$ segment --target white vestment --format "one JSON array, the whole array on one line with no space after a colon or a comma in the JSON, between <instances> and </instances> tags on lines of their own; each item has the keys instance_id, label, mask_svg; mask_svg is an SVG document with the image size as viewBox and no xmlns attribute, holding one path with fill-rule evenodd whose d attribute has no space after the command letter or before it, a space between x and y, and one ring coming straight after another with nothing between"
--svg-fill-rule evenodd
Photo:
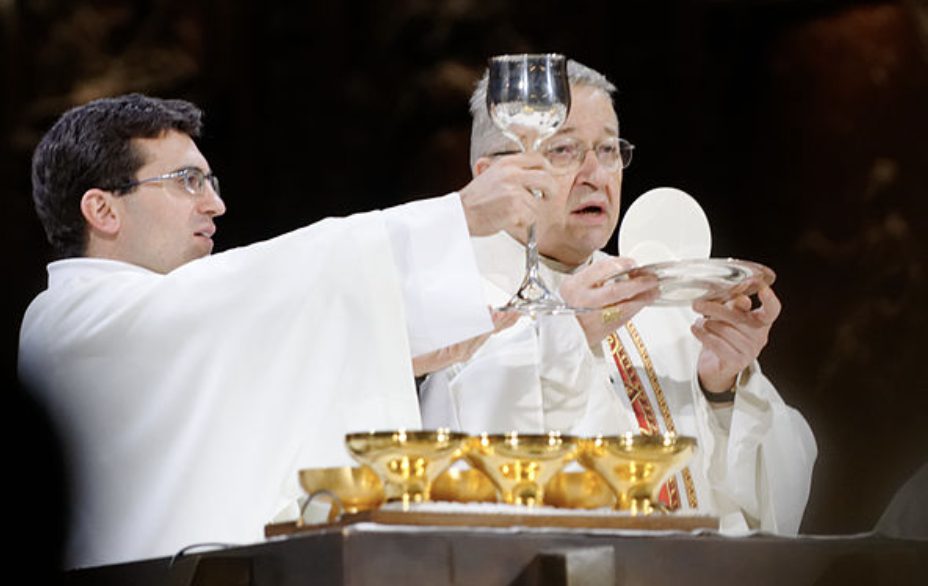
<instances>
[{"instance_id":1,"label":"white vestment","mask_svg":"<svg viewBox=\"0 0 928 586\"><path fill-rule=\"evenodd\" d=\"M23 380L38 393L62 431L75 476L68 563L83 566L174 554L183 547L202 542L250 542L262 540L264 525L300 495L297 472L302 468L353 464L343 442L346 432L421 427L410 357L480 334L492 328L458 195L454 194L386 210L323 221L267 241L198 259L164 275L122 262L85 257L50 263L48 289L35 298L25 314L20 337L20 370Z\"/></svg>"},{"instance_id":2,"label":"white vestment","mask_svg":"<svg viewBox=\"0 0 928 586\"><path fill-rule=\"evenodd\" d=\"M817 448L809 426L798 412L785 404L755 363L739 385L733 407L712 407L705 398L697 381L696 367L701 345L688 329L698 316L688 308L646 308L597 348L590 348L574 316L548 316L539 319L537 334L529 317L523 317L515 325L492 336L466 363L457 364L429 376L419 388L424 425L429 428L445 426L471 433L518 431L534 433L555 430L578 435L617 434L644 429L697 437L698 453L674 482L680 507L719 516L722 531L739 532L754 528L785 534L796 534L807 501ZM495 307L504 304L520 284L524 271L524 247L505 233L472 239L489 300ZM565 268L545 259L539 269L547 285L557 288L567 275ZM641 416L651 424L640 425L629 394L634 396Z\"/></svg>"}]
</instances>

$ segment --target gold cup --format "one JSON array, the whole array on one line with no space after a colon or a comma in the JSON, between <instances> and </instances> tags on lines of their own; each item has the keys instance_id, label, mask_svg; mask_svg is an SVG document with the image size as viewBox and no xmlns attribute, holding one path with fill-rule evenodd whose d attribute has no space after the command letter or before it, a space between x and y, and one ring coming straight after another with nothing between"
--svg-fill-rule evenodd
<instances>
[{"instance_id":1,"label":"gold cup","mask_svg":"<svg viewBox=\"0 0 928 586\"><path fill-rule=\"evenodd\" d=\"M497 489L490 479L482 472L474 468L449 467L433 481L431 488L431 500L454 502L498 502ZM470 438L465 438L456 457L463 458L470 448Z\"/></svg>"},{"instance_id":2,"label":"gold cup","mask_svg":"<svg viewBox=\"0 0 928 586\"><path fill-rule=\"evenodd\" d=\"M328 518L329 523L335 521L341 512L353 514L378 507L385 500L382 484L376 473L367 466L353 467L338 467L303 469L299 471L300 484L311 500L324 495L332 499L336 505L331 508Z\"/></svg>"},{"instance_id":3,"label":"gold cup","mask_svg":"<svg viewBox=\"0 0 928 586\"><path fill-rule=\"evenodd\" d=\"M349 453L358 461L371 467L383 481L386 501L401 501L405 509L410 503L430 500L431 482L460 455L467 435L446 430L428 431L411 431L400 430L346 434L346 443Z\"/></svg>"},{"instance_id":4,"label":"gold cup","mask_svg":"<svg viewBox=\"0 0 928 586\"><path fill-rule=\"evenodd\" d=\"M580 471L560 471L546 484L544 498L545 504L560 508L583 509L612 508L616 500L615 494L598 473L588 470Z\"/></svg>"},{"instance_id":5,"label":"gold cup","mask_svg":"<svg viewBox=\"0 0 928 586\"><path fill-rule=\"evenodd\" d=\"M492 503L498 501L497 490L495 486L483 472L474 468L463 469L451 467L440 474L432 484L431 489L431 499L438 501L463 502L488 502Z\"/></svg>"},{"instance_id":6,"label":"gold cup","mask_svg":"<svg viewBox=\"0 0 928 586\"><path fill-rule=\"evenodd\" d=\"M662 484L673 474L682 468L695 452L696 446L695 438L668 433L661 435L637 435L629 433L619 436L603 436L582 440L578 458L584 466L599 473L616 495L616 509L626 510L635 515L650 514L656 509L663 509L659 504L659 494Z\"/></svg>"},{"instance_id":7,"label":"gold cup","mask_svg":"<svg viewBox=\"0 0 928 586\"><path fill-rule=\"evenodd\" d=\"M544 496L544 487L552 477L574 458L577 445L576 439L556 432L544 434L521 434L516 431L504 434L483 434L470 440L466 456L473 466L487 475L496 486L504 503L533 506L542 504Z\"/></svg>"}]
</instances>

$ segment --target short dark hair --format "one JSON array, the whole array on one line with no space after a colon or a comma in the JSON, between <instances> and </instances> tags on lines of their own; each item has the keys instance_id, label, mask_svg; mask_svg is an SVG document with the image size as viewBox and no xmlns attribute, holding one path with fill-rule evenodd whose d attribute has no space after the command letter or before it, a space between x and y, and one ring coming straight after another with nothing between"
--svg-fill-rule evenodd
<instances>
[{"instance_id":1,"label":"short dark hair","mask_svg":"<svg viewBox=\"0 0 928 586\"><path fill-rule=\"evenodd\" d=\"M32 163L33 201L49 241L58 256L64 258L85 255L87 233L85 221L80 210L80 201L86 191L93 188L116 190L134 180L136 172L145 164L142 154L133 146L132 139L157 137L169 130L177 130L195 138L199 136L202 126L202 111L192 103L182 100L168 100L136 94L99 99L65 112L44 136L34 152Z\"/></svg>"}]
</instances>

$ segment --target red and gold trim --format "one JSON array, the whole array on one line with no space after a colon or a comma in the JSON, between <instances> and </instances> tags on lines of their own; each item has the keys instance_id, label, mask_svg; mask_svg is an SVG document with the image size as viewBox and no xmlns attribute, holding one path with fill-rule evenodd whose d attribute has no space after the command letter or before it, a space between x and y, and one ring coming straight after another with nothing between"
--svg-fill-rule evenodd
<instances>
[{"instance_id":1,"label":"red and gold trim","mask_svg":"<svg viewBox=\"0 0 928 586\"><path fill-rule=\"evenodd\" d=\"M627 351L618 336L618 332L613 332L607 339L608 347L625 386L626 392L642 433L661 433L661 429L646 391ZM625 326L642 360L650 385L654 392L667 431L676 433L675 425L650 357L639 333L631 322L627 322ZM670 478L661 489L660 500L672 510L678 510L681 504L676 478ZM689 507L695 509L699 507L692 475L687 466L681 473L686 492Z\"/></svg>"}]
</instances>

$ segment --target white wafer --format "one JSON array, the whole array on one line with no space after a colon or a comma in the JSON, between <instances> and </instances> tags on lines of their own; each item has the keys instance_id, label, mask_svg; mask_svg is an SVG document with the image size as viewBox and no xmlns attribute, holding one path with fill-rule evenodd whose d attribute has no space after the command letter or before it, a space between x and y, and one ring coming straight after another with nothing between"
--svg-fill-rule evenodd
<instances>
[{"instance_id":1,"label":"white wafer","mask_svg":"<svg viewBox=\"0 0 928 586\"><path fill-rule=\"evenodd\" d=\"M619 255L633 258L639 266L653 263L689 259L708 259L711 251L711 230L706 215L696 200L679 189L663 187L649 190L634 201L622 219L618 237Z\"/></svg>"}]
</instances>

